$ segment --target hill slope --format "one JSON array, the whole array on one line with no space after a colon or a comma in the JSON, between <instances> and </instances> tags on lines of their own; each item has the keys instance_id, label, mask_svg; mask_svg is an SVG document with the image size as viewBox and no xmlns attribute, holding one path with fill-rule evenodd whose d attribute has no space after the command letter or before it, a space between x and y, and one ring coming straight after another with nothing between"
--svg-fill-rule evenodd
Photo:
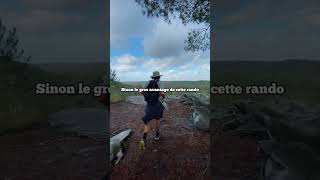
<instances>
[{"instance_id":1,"label":"hill slope","mask_svg":"<svg viewBox=\"0 0 320 180\"><path fill-rule=\"evenodd\" d=\"M23 63L5 60L6 59L0 59L0 97L1 101L0 106L1 111L0 116L1 121L0 124L0 133L12 130L24 128L28 127L37 122L43 122L47 119L47 115L50 113L66 107L75 106L85 106L97 104L94 98L86 96L49 95L41 96L35 94L35 87L37 83L49 82L50 84L61 85L67 84L70 85L71 80L65 76L44 71L38 67L30 64Z\"/></svg>"},{"instance_id":2,"label":"hill slope","mask_svg":"<svg viewBox=\"0 0 320 180\"><path fill-rule=\"evenodd\" d=\"M265 62L257 61L217 61L211 62L211 81L211 85L217 85L232 84L244 86L247 85L262 85L269 84L272 82L276 82L285 87L287 91L284 96L309 104L317 104L320 100L320 82L319 78L320 76L320 61L294 60L286 60L284 61L263 61ZM246 96L223 96L219 95L211 99L215 102L229 102L237 98L250 98L254 95ZM260 94L259 98L264 98Z\"/></svg>"}]
</instances>

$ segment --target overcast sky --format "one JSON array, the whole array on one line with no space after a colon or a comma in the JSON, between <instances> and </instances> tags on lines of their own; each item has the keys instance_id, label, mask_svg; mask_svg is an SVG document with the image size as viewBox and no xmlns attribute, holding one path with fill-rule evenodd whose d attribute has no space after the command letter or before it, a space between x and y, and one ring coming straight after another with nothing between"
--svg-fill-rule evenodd
<instances>
[{"instance_id":1,"label":"overcast sky","mask_svg":"<svg viewBox=\"0 0 320 180\"><path fill-rule=\"evenodd\" d=\"M216 23L215 27L216 35L215 44L216 48L215 52L216 56L214 59L224 60L278 60L290 58L299 58L320 59L320 52L319 48L320 36L320 0L248 0L244 1L242 0L224 1L215 1L215 9Z\"/></svg>"},{"instance_id":2,"label":"overcast sky","mask_svg":"<svg viewBox=\"0 0 320 180\"><path fill-rule=\"evenodd\" d=\"M320 39L320 0L314 0L235 0L230 3L230 1L215 1L215 12L216 22L215 26L216 35L214 41L215 48L214 52L215 56L210 60L278 60L290 58L297 58L320 59L319 43ZM32 62L106 62L107 32L107 18L106 1L74 0L1 0L0 11L0 16L7 25L17 27L21 42L27 54L32 56ZM179 20L175 20L170 26L160 19L148 18L142 15L140 7L132 0L111 0L111 43L111 67L117 71L121 80L146 80L154 70L158 70L162 73L165 80L197 80L209 78L209 52L186 53L183 49L187 33L193 26L184 27Z\"/></svg>"},{"instance_id":3,"label":"overcast sky","mask_svg":"<svg viewBox=\"0 0 320 180\"><path fill-rule=\"evenodd\" d=\"M132 0L111 0L111 45L111 68L116 71L121 81L135 81L148 80L153 71L158 70L163 75L162 80L209 80L210 66L210 59L209 52L199 52L193 53L184 51L184 42L187 38L187 34L191 29L197 27L194 25L184 26L178 18L170 24L165 23L162 19L154 18L148 18L143 16L141 7Z\"/></svg>"},{"instance_id":4,"label":"overcast sky","mask_svg":"<svg viewBox=\"0 0 320 180\"><path fill-rule=\"evenodd\" d=\"M32 55L32 62L93 62L106 62L107 57L106 53L107 41L107 18L106 1L74 0L1 0L0 4L0 16L6 25L17 27L18 33L23 47L28 55Z\"/></svg>"}]
</instances>

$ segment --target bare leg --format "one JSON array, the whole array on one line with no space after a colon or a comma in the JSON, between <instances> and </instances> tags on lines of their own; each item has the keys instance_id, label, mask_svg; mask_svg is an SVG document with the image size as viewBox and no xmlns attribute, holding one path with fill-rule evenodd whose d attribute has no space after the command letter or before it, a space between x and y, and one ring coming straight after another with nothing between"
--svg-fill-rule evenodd
<instances>
[{"instance_id":1,"label":"bare leg","mask_svg":"<svg viewBox=\"0 0 320 180\"><path fill-rule=\"evenodd\" d=\"M160 130L159 132L160 128L160 119L156 120L156 134L155 139L157 142L160 138Z\"/></svg>"},{"instance_id":2,"label":"bare leg","mask_svg":"<svg viewBox=\"0 0 320 180\"><path fill-rule=\"evenodd\" d=\"M147 133L149 132L150 128L150 123L146 124L144 124L144 133L148 134Z\"/></svg>"},{"instance_id":3,"label":"bare leg","mask_svg":"<svg viewBox=\"0 0 320 180\"><path fill-rule=\"evenodd\" d=\"M156 120L156 131L159 131L160 127L160 119Z\"/></svg>"},{"instance_id":4,"label":"bare leg","mask_svg":"<svg viewBox=\"0 0 320 180\"><path fill-rule=\"evenodd\" d=\"M144 124L143 137L141 141L140 142L140 149L144 150L145 148L145 143L147 135L150 129L150 123L146 123L148 124Z\"/></svg>"},{"instance_id":5,"label":"bare leg","mask_svg":"<svg viewBox=\"0 0 320 180\"><path fill-rule=\"evenodd\" d=\"M146 141L147 134L149 133L150 129L150 122L146 123L148 124L144 124L143 136L143 140Z\"/></svg>"}]
</instances>

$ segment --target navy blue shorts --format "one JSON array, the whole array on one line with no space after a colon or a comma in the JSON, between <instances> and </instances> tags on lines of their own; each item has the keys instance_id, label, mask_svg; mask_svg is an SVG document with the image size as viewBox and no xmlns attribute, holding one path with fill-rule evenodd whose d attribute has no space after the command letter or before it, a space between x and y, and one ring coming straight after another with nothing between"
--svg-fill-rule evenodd
<instances>
[{"instance_id":1,"label":"navy blue shorts","mask_svg":"<svg viewBox=\"0 0 320 180\"><path fill-rule=\"evenodd\" d=\"M150 120L156 119L158 120L162 118L163 117L163 113L164 109L163 105L158 101L157 103L153 104L148 104L148 102L145 108L145 114L142 118L142 119L146 125L147 124L148 124Z\"/></svg>"}]
</instances>

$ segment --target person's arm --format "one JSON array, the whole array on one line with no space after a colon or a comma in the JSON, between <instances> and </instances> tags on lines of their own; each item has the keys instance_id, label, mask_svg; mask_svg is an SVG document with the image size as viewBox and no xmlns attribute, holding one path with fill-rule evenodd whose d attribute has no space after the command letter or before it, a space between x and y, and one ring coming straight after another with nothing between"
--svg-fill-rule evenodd
<instances>
[{"instance_id":1,"label":"person's arm","mask_svg":"<svg viewBox=\"0 0 320 180\"><path fill-rule=\"evenodd\" d=\"M160 94L164 99L166 94L163 92L163 91L160 91ZM162 85L159 80L157 83L160 90L162 87Z\"/></svg>"},{"instance_id":2,"label":"person's arm","mask_svg":"<svg viewBox=\"0 0 320 180\"><path fill-rule=\"evenodd\" d=\"M147 82L144 86L144 87L142 88L147 89L149 82ZM144 92L142 91L141 90L140 94L144 95Z\"/></svg>"}]
</instances>

